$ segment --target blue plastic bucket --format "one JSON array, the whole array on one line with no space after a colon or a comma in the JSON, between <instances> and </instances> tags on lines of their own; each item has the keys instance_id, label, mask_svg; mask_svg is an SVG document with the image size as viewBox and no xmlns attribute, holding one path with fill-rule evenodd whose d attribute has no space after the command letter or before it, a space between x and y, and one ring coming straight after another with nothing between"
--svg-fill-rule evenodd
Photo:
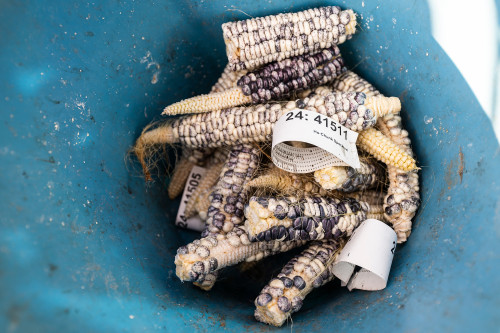
<instances>
[{"instance_id":1,"label":"blue plastic bucket","mask_svg":"<svg viewBox=\"0 0 500 333\"><path fill-rule=\"evenodd\" d=\"M176 279L173 258L177 247L196 237L195 233L180 230L172 224L179 201L168 201L163 180L152 186L145 186L136 163L126 163L126 153L145 125L157 118L164 105L210 90L226 62L220 25L226 21L329 4L351 7L364 17L358 34L341 48L354 69L386 94L402 98L404 126L409 130L421 170L422 203L409 242L397 249L388 286L381 292L348 291L334 282L309 295L302 310L293 316L294 331L491 331L499 329L499 318L500 154L491 125L460 73L430 35L429 11L424 2L404 1L356 1L333 3L306 1L123 1L96 3L55 0L48 2L21 0L0 3L0 74L1 159L0 304L0 332L48 331L91 332L151 331L279 331L253 320L253 300L272 273L262 269L241 275L237 269L227 271L209 294ZM291 322L280 330L290 331Z\"/></svg>"}]
</instances>

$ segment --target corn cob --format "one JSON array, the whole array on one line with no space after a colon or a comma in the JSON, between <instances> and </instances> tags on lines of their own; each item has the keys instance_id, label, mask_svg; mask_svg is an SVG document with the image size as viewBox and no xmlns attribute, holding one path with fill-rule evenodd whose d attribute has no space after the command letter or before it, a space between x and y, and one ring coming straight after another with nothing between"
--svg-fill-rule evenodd
<instances>
[{"instance_id":1,"label":"corn cob","mask_svg":"<svg viewBox=\"0 0 500 333\"><path fill-rule=\"evenodd\" d=\"M214 190L210 196L210 205L207 212L207 228L202 235L206 235L210 233L217 233L221 231L228 232L232 230L235 225L241 224L244 214L244 205L247 200L247 193L245 186L257 169L260 157L260 150L248 144L233 146L219 176L219 180Z\"/></svg>"},{"instance_id":2,"label":"corn cob","mask_svg":"<svg viewBox=\"0 0 500 333\"><path fill-rule=\"evenodd\" d=\"M206 221L207 217L208 209L209 208L211 203L210 200L210 194L215 190L215 186L213 187L207 191L199 195L195 204L195 209L199 216L203 221Z\"/></svg>"},{"instance_id":3,"label":"corn cob","mask_svg":"<svg viewBox=\"0 0 500 333\"><path fill-rule=\"evenodd\" d=\"M326 190L314 183L314 181L303 174L294 174L280 169L273 165L263 174L251 180L247 184L247 188L259 189L269 189L282 195L294 195L299 196L306 195L316 195L325 196L329 194Z\"/></svg>"},{"instance_id":4,"label":"corn cob","mask_svg":"<svg viewBox=\"0 0 500 333\"><path fill-rule=\"evenodd\" d=\"M401 149L392 141L380 132L373 128L369 128L359 134L357 143L360 148L386 164L394 166L405 171L417 170L416 161L407 153Z\"/></svg>"},{"instance_id":5,"label":"corn cob","mask_svg":"<svg viewBox=\"0 0 500 333\"><path fill-rule=\"evenodd\" d=\"M380 96L381 94L375 87L352 71L347 71L341 75L334 81L332 86L335 91L343 92L347 92L352 91L365 93L367 97Z\"/></svg>"},{"instance_id":6,"label":"corn cob","mask_svg":"<svg viewBox=\"0 0 500 333\"><path fill-rule=\"evenodd\" d=\"M205 158L213 151L210 149L195 149L183 148L182 155L180 159L176 164L172 175L170 178L170 182L168 188L168 195L170 199L173 199L182 193L183 190L188 177L194 165L203 165Z\"/></svg>"},{"instance_id":7,"label":"corn cob","mask_svg":"<svg viewBox=\"0 0 500 333\"><path fill-rule=\"evenodd\" d=\"M277 242L277 241L253 243L249 241L247 233L241 227L235 227L232 231L226 234L211 235L191 243L178 249L175 259L177 277L183 281L192 281L202 285L208 274L216 272L221 269L238 263L245 260L250 261L259 260L267 256L286 251L304 244L304 241Z\"/></svg>"},{"instance_id":8,"label":"corn cob","mask_svg":"<svg viewBox=\"0 0 500 333\"><path fill-rule=\"evenodd\" d=\"M385 194L383 192L376 190L370 190L366 191L361 191L350 193L346 196L356 199L358 201L363 201L369 204L371 206L369 207L383 205L384 200L383 199Z\"/></svg>"},{"instance_id":9,"label":"corn cob","mask_svg":"<svg viewBox=\"0 0 500 333\"><path fill-rule=\"evenodd\" d=\"M212 189L219 179L220 173L224 165L224 162L214 164L208 168L206 174L200 182L199 186L193 193L186 204L185 209L184 216L189 217L194 216L197 212L197 206L199 199L203 200L204 197L208 198L208 197L213 190Z\"/></svg>"},{"instance_id":10,"label":"corn cob","mask_svg":"<svg viewBox=\"0 0 500 333\"><path fill-rule=\"evenodd\" d=\"M332 6L311 9L295 13L286 13L222 24L223 35L226 46L226 50L230 66L234 70L246 69L250 70L260 67L265 64L304 54L311 53L342 43L355 33L356 17L352 10L341 11L339 7Z\"/></svg>"},{"instance_id":11,"label":"corn cob","mask_svg":"<svg viewBox=\"0 0 500 333\"><path fill-rule=\"evenodd\" d=\"M288 111L300 107L331 117L347 128L357 131L363 130L374 125L377 117L393 112L399 112L400 106L399 99L394 97L378 97L366 99L364 93L333 93L326 96L315 96L288 102L267 104L245 107L238 107L206 113L184 116L157 126L154 130L144 132L138 140L138 151L144 145L161 143L166 144L181 143L188 147L218 147L246 143L270 141L272 136L272 128L277 119Z\"/></svg>"},{"instance_id":12,"label":"corn cob","mask_svg":"<svg viewBox=\"0 0 500 333\"><path fill-rule=\"evenodd\" d=\"M405 242L411 233L412 221L420 204L419 185L418 175L417 171L406 172L395 167L389 166L388 169L390 183L384 205L385 213L384 218L391 223L398 236L398 243ZM394 117L385 117L378 122L378 128L410 155L412 155L412 151L410 147L410 140L406 131L401 127L401 118L395 115Z\"/></svg>"},{"instance_id":13,"label":"corn cob","mask_svg":"<svg viewBox=\"0 0 500 333\"><path fill-rule=\"evenodd\" d=\"M206 163L208 165L206 173L196 189L191 195L186 204L184 214L186 217L190 217L196 214L196 204L199 198L205 193L209 191L211 192L212 187L216 184L225 161L227 157L227 152L221 149L217 149L214 153Z\"/></svg>"},{"instance_id":14,"label":"corn cob","mask_svg":"<svg viewBox=\"0 0 500 333\"><path fill-rule=\"evenodd\" d=\"M264 67L242 76L237 83L237 87L220 92L193 97L173 104L164 109L163 115L170 115L207 112L251 103L256 104L263 103L273 100L281 100L295 92L332 82L337 76L346 71L343 60L340 56L340 51L336 45L330 48L322 50L314 54L303 55L268 64Z\"/></svg>"},{"instance_id":15,"label":"corn cob","mask_svg":"<svg viewBox=\"0 0 500 333\"><path fill-rule=\"evenodd\" d=\"M340 199L324 197L306 197L302 199L295 197L274 198L270 197L252 197L245 208L245 215L246 219L245 226L251 241L267 241L274 240L285 241L298 239L305 240L314 240L326 238L338 238L344 235L350 235L360 222L366 219L366 213L369 209L369 205L364 202L359 202L351 198Z\"/></svg>"},{"instance_id":16,"label":"corn cob","mask_svg":"<svg viewBox=\"0 0 500 333\"><path fill-rule=\"evenodd\" d=\"M233 71L230 67L228 63L224 68L223 72L218 80L212 87L210 93L215 93L224 91L233 88L237 87L237 83L240 78L248 72L245 70L237 71Z\"/></svg>"},{"instance_id":17,"label":"corn cob","mask_svg":"<svg viewBox=\"0 0 500 333\"><path fill-rule=\"evenodd\" d=\"M365 159L360 161L360 168L356 169L350 167L338 166L334 166L318 170L314 172L315 179L324 189L333 190L338 190L342 192L348 193L373 188L378 185L383 184L385 176L385 171L383 167L371 159Z\"/></svg>"},{"instance_id":18,"label":"corn cob","mask_svg":"<svg viewBox=\"0 0 500 333\"><path fill-rule=\"evenodd\" d=\"M300 254L288 262L284 267L281 272L264 287L259 295L255 300L256 309L254 314L256 319L261 322L276 326L282 326L291 314L300 310L305 298L314 288L318 288L334 279L333 268L333 264L340 250L343 247L343 243L333 239L318 241L311 242L309 246Z\"/></svg>"},{"instance_id":19,"label":"corn cob","mask_svg":"<svg viewBox=\"0 0 500 333\"><path fill-rule=\"evenodd\" d=\"M398 242L401 243L405 241L411 232L411 220L414 216L420 204L418 175L416 170L412 171L401 170L394 166L388 165L389 180L390 182L384 205L385 212L384 219L391 223L398 236ZM396 115L387 115L377 120L377 125L382 133L390 139L409 155L413 157L413 153L410 147L411 142L408 136L408 132L403 129L400 116ZM340 91L356 91L363 92L369 96L379 96L380 92L374 88L371 84L353 72L348 71L338 78L334 83L334 88Z\"/></svg>"}]
</instances>

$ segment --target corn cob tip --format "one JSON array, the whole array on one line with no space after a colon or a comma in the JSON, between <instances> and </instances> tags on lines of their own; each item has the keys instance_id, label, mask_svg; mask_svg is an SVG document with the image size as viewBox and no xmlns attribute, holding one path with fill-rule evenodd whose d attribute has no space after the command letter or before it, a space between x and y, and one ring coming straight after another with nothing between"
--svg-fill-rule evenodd
<instances>
[{"instance_id":1,"label":"corn cob tip","mask_svg":"<svg viewBox=\"0 0 500 333\"><path fill-rule=\"evenodd\" d=\"M371 96L373 97L368 97L365 103L366 107L371 109L376 117L381 117L390 114L397 113L401 111L401 103L399 98L395 97L375 96Z\"/></svg>"},{"instance_id":2,"label":"corn cob tip","mask_svg":"<svg viewBox=\"0 0 500 333\"><path fill-rule=\"evenodd\" d=\"M361 149L365 150L379 160L385 163L385 164L394 166L404 171L418 170L415 160L407 153L401 149L391 140L380 132L372 128L368 128L359 134L357 143Z\"/></svg>"},{"instance_id":3,"label":"corn cob tip","mask_svg":"<svg viewBox=\"0 0 500 333\"><path fill-rule=\"evenodd\" d=\"M315 171L314 176L315 180L325 189L330 190L339 189L342 185L348 178L347 169L346 167L338 167L334 166Z\"/></svg>"},{"instance_id":4,"label":"corn cob tip","mask_svg":"<svg viewBox=\"0 0 500 333\"><path fill-rule=\"evenodd\" d=\"M346 10L350 17L350 19L349 23L345 26L346 32L347 35L351 35L355 34L356 30L357 18L355 13L350 9Z\"/></svg>"},{"instance_id":5,"label":"corn cob tip","mask_svg":"<svg viewBox=\"0 0 500 333\"><path fill-rule=\"evenodd\" d=\"M163 110L162 115L168 116L181 114L198 113L214 111L250 103L252 102L252 98L250 96L246 96L238 86L225 91L201 95L186 99L168 106Z\"/></svg>"}]
</instances>

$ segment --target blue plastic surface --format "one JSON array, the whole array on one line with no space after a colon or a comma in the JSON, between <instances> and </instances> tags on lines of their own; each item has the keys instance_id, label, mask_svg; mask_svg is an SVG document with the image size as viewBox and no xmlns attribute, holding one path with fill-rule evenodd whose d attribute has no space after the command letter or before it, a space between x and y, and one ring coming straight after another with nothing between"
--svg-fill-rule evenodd
<instances>
[{"instance_id":1,"label":"blue plastic surface","mask_svg":"<svg viewBox=\"0 0 500 333\"><path fill-rule=\"evenodd\" d=\"M387 289L379 292L347 291L332 283L307 298L303 310L293 316L294 331L398 331L413 332L440 331L497 331L500 326L500 246L500 151L489 121L454 65L430 35L429 13L424 1L351 1L347 2L285 1L114 1L105 2L8 0L0 2L0 155L1 163L0 188L0 331L5 332L131 332L161 330L181 332L222 330L233 331L290 331L290 325L278 330L253 321L253 299L269 276L239 275L237 271L228 271L210 294L181 283L175 276L173 258L176 248L197 235L173 227L178 201L168 202L163 184L145 187L137 164L127 162L126 153L144 126L158 117L163 106L210 89L226 62L220 26L225 21L286 11L295 11L319 5L338 4L361 13L359 33L341 48L352 67L387 95L400 96L403 102L403 116L421 167L422 205L408 243L397 249Z\"/></svg>"}]
</instances>

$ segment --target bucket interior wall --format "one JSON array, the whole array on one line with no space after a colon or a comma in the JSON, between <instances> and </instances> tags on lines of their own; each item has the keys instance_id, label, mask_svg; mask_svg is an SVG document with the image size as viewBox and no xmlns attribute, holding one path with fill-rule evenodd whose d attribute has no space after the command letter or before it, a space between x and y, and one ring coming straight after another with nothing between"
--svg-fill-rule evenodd
<instances>
[{"instance_id":1,"label":"bucket interior wall","mask_svg":"<svg viewBox=\"0 0 500 333\"><path fill-rule=\"evenodd\" d=\"M289 331L291 326L296 331L380 331L385 329L403 331L483 331L498 328L500 206L499 147L490 122L455 66L431 36L428 6L425 1L344 1L340 2L292 1L120 1L99 3L55 0L48 2L21 0L0 3L0 118L1 197L0 266L0 330L6 332L41 331L101 332L166 330L171 331ZM180 230L173 225L179 200L168 201L166 194L167 177L160 175L155 184L145 184L138 163L126 153L147 123L159 119L162 107L186 97L208 92L227 62L220 25L226 21L333 4L352 8L360 15L357 35L340 47L350 67L376 85L385 95L401 97L403 105L402 115L420 165L422 203L409 242L397 248L387 289L378 292L348 291L333 282L308 297L301 311L283 328L275 329L253 320L253 299L278 267L272 259L243 274L237 269L228 270L209 294L177 280L173 259L177 248L195 238L197 233ZM176 156L170 153L170 164Z\"/></svg>"}]
</instances>

